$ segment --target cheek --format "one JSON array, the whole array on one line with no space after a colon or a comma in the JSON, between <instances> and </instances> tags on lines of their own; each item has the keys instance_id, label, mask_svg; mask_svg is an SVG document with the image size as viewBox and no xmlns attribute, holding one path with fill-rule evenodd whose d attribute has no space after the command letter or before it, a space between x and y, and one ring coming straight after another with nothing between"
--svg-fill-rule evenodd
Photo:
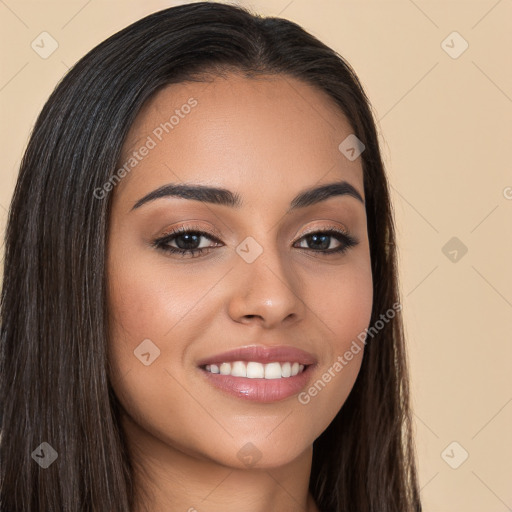
<instances>
[{"instance_id":1,"label":"cheek","mask_svg":"<svg viewBox=\"0 0 512 512\"><path fill-rule=\"evenodd\" d=\"M142 428L165 443L182 444L183 451L204 433L199 427L201 423L191 421L201 416L205 412L198 407L194 410L195 403L182 387L187 377L182 367L183 356L187 349L187 331L191 321L198 324L194 307L204 293L204 288L192 286L186 276L174 272L171 280L167 267L167 272L157 264L132 251L119 252L111 261L109 274L110 280L108 301L110 317L110 341L109 346L110 378L114 391L127 415L122 417L127 428ZM188 425L186 433L181 432L184 423Z\"/></svg>"},{"instance_id":2,"label":"cheek","mask_svg":"<svg viewBox=\"0 0 512 512\"><path fill-rule=\"evenodd\" d=\"M111 324L111 349L117 364L129 367L138 362L134 357L134 351L144 340L149 339L157 345L161 352L160 363L164 360L178 363L183 360L184 353L187 349L186 332L193 324L195 334L199 334L204 325L200 317L202 309L198 305L204 305L201 301L207 289L215 284L216 276L203 275L201 280L195 275L190 265L175 265L173 269L166 258L160 255L149 253L147 248L140 248L132 246L116 248L109 261L109 277L110 281L108 301Z\"/></svg>"},{"instance_id":3,"label":"cheek","mask_svg":"<svg viewBox=\"0 0 512 512\"><path fill-rule=\"evenodd\" d=\"M370 321L373 304L373 284L370 259L359 259L355 264L350 264L334 273L326 273L313 279L309 282L307 298L308 305L321 321L322 332L325 332L327 337L326 341L331 358L335 358L340 353L344 352L354 339L367 328Z\"/></svg>"},{"instance_id":4,"label":"cheek","mask_svg":"<svg viewBox=\"0 0 512 512\"><path fill-rule=\"evenodd\" d=\"M328 309L328 322L334 336L333 345L337 353L346 350L347 346L367 327L370 321L373 303L373 285L371 275L371 271L368 272L353 274L346 277L340 287L341 289L337 287L332 289Z\"/></svg>"},{"instance_id":5,"label":"cheek","mask_svg":"<svg viewBox=\"0 0 512 512\"><path fill-rule=\"evenodd\" d=\"M200 291L186 285L187 279L174 273L171 280L167 270L133 249L114 252L109 259L109 278L108 297L110 333L109 354L112 382L117 394L124 396L126 400L137 401L137 397L143 401L156 399L155 389L169 389L170 377L165 368L175 368L181 359L185 348L185 338L180 330L186 324L183 320L191 310L198 299Z\"/></svg>"},{"instance_id":6,"label":"cheek","mask_svg":"<svg viewBox=\"0 0 512 512\"><path fill-rule=\"evenodd\" d=\"M336 279L321 279L323 286L311 287L315 292L309 294L313 311L321 320L321 332L316 343L323 345L322 352L325 356L319 364L316 380L298 396L299 401L310 413L313 430L320 434L338 413L351 391L358 375L362 361L364 350L364 332L369 326L373 303L373 284L370 259L355 265L347 265L346 271L338 272Z\"/></svg>"}]
</instances>

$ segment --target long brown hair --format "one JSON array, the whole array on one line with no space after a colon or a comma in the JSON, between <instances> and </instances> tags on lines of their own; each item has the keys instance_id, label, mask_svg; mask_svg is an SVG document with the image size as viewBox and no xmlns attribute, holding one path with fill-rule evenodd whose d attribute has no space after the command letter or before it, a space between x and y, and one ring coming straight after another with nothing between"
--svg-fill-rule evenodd
<instances>
[{"instance_id":1,"label":"long brown hair","mask_svg":"<svg viewBox=\"0 0 512 512\"><path fill-rule=\"evenodd\" d=\"M1 368L0 509L6 511L127 512L134 504L133 468L119 419L119 405L109 383L105 254L111 195L100 201L93 193L113 176L127 132L145 101L164 86L234 69L249 76L260 73L292 76L322 91L334 100L365 147L362 157L368 231L374 287L374 297L371 326L399 300L393 215L370 102L350 65L342 57L296 24L280 18L262 17L240 7L209 2L196 2L159 11L123 29L93 49L73 67L55 89L39 115L24 156L11 205L6 236L5 267L1 300ZM310 489L321 511L340 512L417 512L421 510L415 463L409 395L407 360L401 316L399 312L367 344L359 375L341 411L314 444ZM46 469L35 463L33 453L44 441L54 449L58 459Z\"/></svg>"}]
</instances>

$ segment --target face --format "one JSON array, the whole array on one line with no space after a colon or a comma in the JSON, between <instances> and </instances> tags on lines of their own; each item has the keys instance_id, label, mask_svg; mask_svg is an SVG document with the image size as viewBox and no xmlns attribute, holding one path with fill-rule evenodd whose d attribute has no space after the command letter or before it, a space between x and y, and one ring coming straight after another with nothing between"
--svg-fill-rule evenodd
<instances>
[{"instance_id":1,"label":"face","mask_svg":"<svg viewBox=\"0 0 512 512\"><path fill-rule=\"evenodd\" d=\"M362 348L339 368L339 361L370 322L373 294L361 158L347 159L337 146L354 131L334 103L324 93L291 77L271 76L250 79L232 74L208 82L173 84L158 92L143 108L130 130L119 166L118 181L105 187L113 189L107 263L110 328L109 354L112 386L123 408L123 424L131 432L159 443L163 450L234 467L271 467L287 464L303 454L336 416L351 390L362 362ZM192 185L231 191L211 193L185 188L185 197L162 187ZM339 183L323 194L310 194L298 202L293 200L306 190Z\"/></svg>"}]
</instances>

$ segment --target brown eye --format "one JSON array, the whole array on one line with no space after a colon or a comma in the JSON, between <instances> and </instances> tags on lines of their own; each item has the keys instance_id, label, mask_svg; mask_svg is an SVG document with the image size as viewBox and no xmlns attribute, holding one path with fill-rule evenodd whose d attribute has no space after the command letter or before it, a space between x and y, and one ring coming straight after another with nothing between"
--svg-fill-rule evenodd
<instances>
[{"instance_id":1,"label":"brown eye","mask_svg":"<svg viewBox=\"0 0 512 512\"><path fill-rule=\"evenodd\" d=\"M318 252L327 255L335 253L343 253L360 242L347 233L342 232L341 230L330 229L327 230L310 233L300 239L300 243L306 242L307 247L303 246L299 248ZM339 246L334 248L330 248L333 238L339 241Z\"/></svg>"},{"instance_id":2,"label":"brown eye","mask_svg":"<svg viewBox=\"0 0 512 512\"><path fill-rule=\"evenodd\" d=\"M169 253L177 254L183 257L188 254L193 258L209 250L214 247L208 243L207 240L213 241L220 243L215 236L205 232L195 229L181 227L156 240L153 244L156 248Z\"/></svg>"}]
</instances>

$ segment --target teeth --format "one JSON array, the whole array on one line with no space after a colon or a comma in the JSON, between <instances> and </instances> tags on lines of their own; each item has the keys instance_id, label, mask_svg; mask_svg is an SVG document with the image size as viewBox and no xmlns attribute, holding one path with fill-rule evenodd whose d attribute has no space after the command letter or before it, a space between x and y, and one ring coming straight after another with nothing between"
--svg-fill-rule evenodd
<instances>
[{"instance_id":1,"label":"teeth","mask_svg":"<svg viewBox=\"0 0 512 512\"><path fill-rule=\"evenodd\" d=\"M240 361L236 361L238 362L234 362L231 366L231 375L233 376L242 377L246 377L247 375L247 371L246 367L244 363Z\"/></svg>"},{"instance_id":2,"label":"teeth","mask_svg":"<svg viewBox=\"0 0 512 512\"><path fill-rule=\"evenodd\" d=\"M273 363L270 363L265 365L265 379L278 379L282 377L282 373L281 364L277 362Z\"/></svg>"},{"instance_id":3,"label":"teeth","mask_svg":"<svg viewBox=\"0 0 512 512\"><path fill-rule=\"evenodd\" d=\"M230 375L231 371L231 367L230 363L222 363L220 366L220 374L223 375Z\"/></svg>"},{"instance_id":4,"label":"teeth","mask_svg":"<svg viewBox=\"0 0 512 512\"><path fill-rule=\"evenodd\" d=\"M247 365L247 378L264 378L264 368L263 364L255 362L248 362ZM245 363L241 362L240 363L245 365Z\"/></svg>"},{"instance_id":5,"label":"teeth","mask_svg":"<svg viewBox=\"0 0 512 512\"><path fill-rule=\"evenodd\" d=\"M252 362L236 361L231 363L223 363L219 365L212 364L205 366L206 371L223 375L229 375L237 377L274 379L285 378L296 375L304 371L305 366L296 362L283 362L285 363L273 362L265 364L257 362Z\"/></svg>"}]
</instances>

